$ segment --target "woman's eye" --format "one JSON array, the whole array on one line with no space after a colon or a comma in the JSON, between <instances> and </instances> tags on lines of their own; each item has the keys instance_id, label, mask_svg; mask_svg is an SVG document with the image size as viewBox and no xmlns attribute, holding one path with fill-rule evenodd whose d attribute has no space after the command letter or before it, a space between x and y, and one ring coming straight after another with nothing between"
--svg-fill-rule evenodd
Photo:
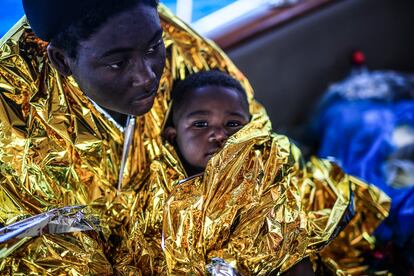
<instances>
[{"instance_id":1,"label":"woman's eye","mask_svg":"<svg viewBox=\"0 0 414 276\"><path fill-rule=\"evenodd\" d=\"M107 66L110 67L112 69L120 69L124 66L125 62L124 61L120 61L118 62L112 63Z\"/></svg>"},{"instance_id":2,"label":"woman's eye","mask_svg":"<svg viewBox=\"0 0 414 276\"><path fill-rule=\"evenodd\" d=\"M149 55L153 54L156 50L156 48L155 47L151 47L147 50L146 54Z\"/></svg>"},{"instance_id":3,"label":"woman's eye","mask_svg":"<svg viewBox=\"0 0 414 276\"><path fill-rule=\"evenodd\" d=\"M146 54L149 55L154 54L158 48L163 42L163 41L161 38L157 43L153 45L147 50Z\"/></svg>"},{"instance_id":4,"label":"woman's eye","mask_svg":"<svg viewBox=\"0 0 414 276\"><path fill-rule=\"evenodd\" d=\"M193 126L197 128L201 128L208 127L208 123L205 121L196 121L198 122L194 122L193 125Z\"/></svg>"},{"instance_id":5,"label":"woman's eye","mask_svg":"<svg viewBox=\"0 0 414 276\"><path fill-rule=\"evenodd\" d=\"M242 126L242 123L237 121L229 121L231 122L227 122L227 126L230 127L238 127Z\"/></svg>"}]
</instances>

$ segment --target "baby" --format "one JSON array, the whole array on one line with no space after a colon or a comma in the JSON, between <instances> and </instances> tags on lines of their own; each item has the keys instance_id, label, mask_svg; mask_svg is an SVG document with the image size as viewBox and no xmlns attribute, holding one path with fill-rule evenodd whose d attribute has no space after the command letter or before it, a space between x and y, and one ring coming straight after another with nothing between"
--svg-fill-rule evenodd
<instances>
[{"instance_id":1,"label":"baby","mask_svg":"<svg viewBox=\"0 0 414 276\"><path fill-rule=\"evenodd\" d=\"M249 105L245 91L238 81L226 74L218 71L213 70L190 75L184 80L177 84L173 92L173 102L171 118L169 125L165 129L164 133L167 140L174 145L179 154L187 173L189 176L203 172L209 160L224 144L229 136L235 133L250 121Z\"/></svg>"},{"instance_id":2,"label":"baby","mask_svg":"<svg viewBox=\"0 0 414 276\"><path fill-rule=\"evenodd\" d=\"M173 100L172 113L170 116L170 121L164 131L165 138L174 146L178 153L188 176L198 174L203 172L212 156L221 149L228 138L249 123L250 119L249 106L245 90L238 81L227 74L217 71L213 71L200 72L189 76L184 80L178 83L173 92L172 96ZM286 275L314 275L308 259L304 259L299 264L288 270Z\"/></svg>"}]
</instances>

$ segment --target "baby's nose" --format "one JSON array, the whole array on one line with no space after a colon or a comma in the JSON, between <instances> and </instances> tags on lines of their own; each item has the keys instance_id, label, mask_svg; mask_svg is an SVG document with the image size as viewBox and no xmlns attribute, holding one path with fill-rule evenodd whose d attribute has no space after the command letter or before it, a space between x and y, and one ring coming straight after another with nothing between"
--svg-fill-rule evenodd
<instances>
[{"instance_id":1,"label":"baby's nose","mask_svg":"<svg viewBox=\"0 0 414 276\"><path fill-rule=\"evenodd\" d=\"M226 130L221 127L218 127L214 128L211 136L210 137L210 142L218 142L220 145L221 146L224 144L228 137Z\"/></svg>"}]
</instances>

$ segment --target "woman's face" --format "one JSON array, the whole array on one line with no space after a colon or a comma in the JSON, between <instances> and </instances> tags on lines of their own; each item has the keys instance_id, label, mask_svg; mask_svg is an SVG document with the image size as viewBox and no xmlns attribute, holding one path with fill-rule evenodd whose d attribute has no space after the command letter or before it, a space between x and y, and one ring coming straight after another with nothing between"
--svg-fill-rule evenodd
<instances>
[{"instance_id":1,"label":"woman's face","mask_svg":"<svg viewBox=\"0 0 414 276\"><path fill-rule=\"evenodd\" d=\"M135 8L121 13L111 18L94 34L88 39L80 42L76 59L69 59L68 65L73 76L86 95L100 106L119 113L133 115L141 115L149 111L153 105L165 63L165 51L159 17L156 9L147 5L138 4Z\"/></svg>"}]
</instances>

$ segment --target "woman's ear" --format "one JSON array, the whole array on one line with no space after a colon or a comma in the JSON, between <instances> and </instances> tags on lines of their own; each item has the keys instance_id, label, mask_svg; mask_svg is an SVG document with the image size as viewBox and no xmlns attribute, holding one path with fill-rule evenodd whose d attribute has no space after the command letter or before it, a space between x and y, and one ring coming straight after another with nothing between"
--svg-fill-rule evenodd
<instances>
[{"instance_id":1,"label":"woman's ear","mask_svg":"<svg viewBox=\"0 0 414 276\"><path fill-rule=\"evenodd\" d=\"M174 144L177 133L176 129L173 127L166 127L164 130L164 137L170 144Z\"/></svg>"},{"instance_id":2,"label":"woman's ear","mask_svg":"<svg viewBox=\"0 0 414 276\"><path fill-rule=\"evenodd\" d=\"M70 63L69 58L66 52L61 49L54 46L50 43L47 47L47 52L52 65L58 72L65 76L69 76L73 74L72 73L69 65Z\"/></svg>"}]
</instances>

